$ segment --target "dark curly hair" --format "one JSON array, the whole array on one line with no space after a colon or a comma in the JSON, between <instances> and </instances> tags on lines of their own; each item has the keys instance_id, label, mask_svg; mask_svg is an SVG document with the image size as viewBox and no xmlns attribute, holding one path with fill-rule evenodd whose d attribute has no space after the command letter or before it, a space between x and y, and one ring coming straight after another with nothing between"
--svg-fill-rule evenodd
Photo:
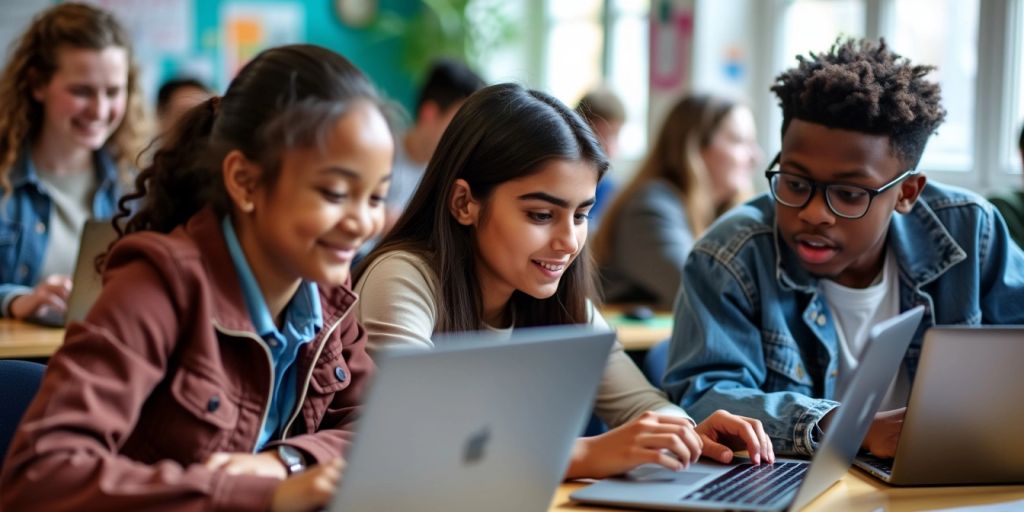
<instances>
[{"instance_id":1,"label":"dark curly hair","mask_svg":"<svg viewBox=\"0 0 1024 512\"><path fill-rule=\"evenodd\" d=\"M797 119L830 127L889 137L895 154L907 167L916 167L924 150L928 138L944 120L947 111L941 106L941 92L938 83L925 80L925 76L936 67L925 65L914 65L907 59L890 50L883 38L880 42L838 38L827 53L810 53L809 57L797 56L799 65L778 75L771 89L778 97L783 113L782 136L792 120Z\"/></svg>"}]
</instances>

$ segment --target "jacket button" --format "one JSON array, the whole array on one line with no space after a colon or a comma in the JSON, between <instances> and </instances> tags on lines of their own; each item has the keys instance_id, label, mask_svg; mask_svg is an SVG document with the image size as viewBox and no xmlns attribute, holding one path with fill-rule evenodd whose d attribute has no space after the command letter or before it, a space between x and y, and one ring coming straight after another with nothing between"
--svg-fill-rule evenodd
<instances>
[{"instance_id":1,"label":"jacket button","mask_svg":"<svg viewBox=\"0 0 1024 512\"><path fill-rule=\"evenodd\" d=\"M340 366L335 368L334 373L335 377L337 378L339 382L343 382L346 380L347 376L345 371L344 371Z\"/></svg>"},{"instance_id":2,"label":"jacket button","mask_svg":"<svg viewBox=\"0 0 1024 512\"><path fill-rule=\"evenodd\" d=\"M27 276L29 272L29 268L26 264L22 264L19 268L18 270L19 274L19 277L23 278Z\"/></svg>"},{"instance_id":3,"label":"jacket button","mask_svg":"<svg viewBox=\"0 0 1024 512\"><path fill-rule=\"evenodd\" d=\"M210 413L215 412L219 408L220 404L220 399L218 395L214 395L208 400L207 408Z\"/></svg>"},{"instance_id":4,"label":"jacket button","mask_svg":"<svg viewBox=\"0 0 1024 512\"><path fill-rule=\"evenodd\" d=\"M826 324L827 320L826 316L823 314L819 314L816 320L817 325L822 326Z\"/></svg>"},{"instance_id":5,"label":"jacket button","mask_svg":"<svg viewBox=\"0 0 1024 512\"><path fill-rule=\"evenodd\" d=\"M38 221L35 226L35 230L37 234L42 234L46 231L46 227L44 223L42 221Z\"/></svg>"}]
</instances>

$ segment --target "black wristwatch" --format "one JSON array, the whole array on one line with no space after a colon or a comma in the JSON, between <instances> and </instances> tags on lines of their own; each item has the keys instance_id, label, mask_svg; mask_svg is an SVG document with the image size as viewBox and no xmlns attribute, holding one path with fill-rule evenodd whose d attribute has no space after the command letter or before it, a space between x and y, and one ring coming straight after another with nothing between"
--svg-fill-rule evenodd
<instances>
[{"instance_id":1,"label":"black wristwatch","mask_svg":"<svg viewBox=\"0 0 1024 512\"><path fill-rule=\"evenodd\" d=\"M288 475L292 475L303 472L306 468L305 458L299 450L291 446L281 444L276 449L276 454L286 468Z\"/></svg>"}]
</instances>

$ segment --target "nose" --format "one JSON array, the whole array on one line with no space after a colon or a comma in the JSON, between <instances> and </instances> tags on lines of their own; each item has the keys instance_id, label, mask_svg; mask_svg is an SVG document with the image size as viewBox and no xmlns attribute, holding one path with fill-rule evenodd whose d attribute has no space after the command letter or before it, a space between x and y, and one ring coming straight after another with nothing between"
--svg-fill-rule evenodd
<instances>
[{"instance_id":1,"label":"nose","mask_svg":"<svg viewBox=\"0 0 1024 512\"><path fill-rule=\"evenodd\" d=\"M380 208L375 208L366 201L353 201L347 209L341 223L341 227L345 230L347 234L353 238L360 239L365 239L372 235L375 229L375 215L382 216L383 214Z\"/></svg>"},{"instance_id":2,"label":"nose","mask_svg":"<svg viewBox=\"0 0 1024 512\"><path fill-rule=\"evenodd\" d=\"M102 92L92 95L87 107L86 113L91 120L100 119L104 117L109 108L109 101Z\"/></svg>"},{"instance_id":3,"label":"nose","mask_svg":"<svg viewBox=\"0 0 1024 512\"><path fill-rule=\"evenodd\" d=\"M816 188L812 192L812 196L809 202L804 207L800 209L798 216L801 220L809 224L816 225L831 225L836 222L836 218L828 206L826 196L824 191Z\"/></svg>"},{"instance_id":4,"label":"nose","mask_svg":"<svg viewBox=\"0 0 1024 512\"><path fill-rule=\"evenodd\" d=\"M552 246L553 250L569 254L576 254L580 249L585 240L587 226L583 225L581 231L574 221L574 216L570 215L567 221L558 223L554 226L553 231Z\"/></svg>"}]
</instances>

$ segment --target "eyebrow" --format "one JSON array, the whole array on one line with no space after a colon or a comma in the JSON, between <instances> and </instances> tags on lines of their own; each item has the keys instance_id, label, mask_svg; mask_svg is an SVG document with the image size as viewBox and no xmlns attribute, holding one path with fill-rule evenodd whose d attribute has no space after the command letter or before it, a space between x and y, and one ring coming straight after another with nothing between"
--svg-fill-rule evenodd
<instances>
[{"instance_id":1,"label":"eyebrow","mask_svg":"<svg viewBox=\"0 0 1024 512\"><path fill-rule=\"evenodd\" d=\"M331 174L338 175L342 177L361 181L364 177L359 173L347 168L335 166L328 166L320 169L318 173L322 175L325 174ZM382 183L390 181L392 178L392 174L388 174L380 180Z\"/></svg>"},{"instance_id":2,"label":"eyebrow","mask_svg":"<svg viewBox=\"0 0 1024 512\"><path fill-rule=\"evenodd\" d=\"M840 180L856 178L867 178L871 177L867 171L861 168L862 169L854 169L838 172L832 177L835 180ZM784 163L786 166L795 168L805 174L812 174L805 167L798 163L790 161ZM782 166L782 162L779 163L780 167Z\"/></svg>"},{"instance_id":3,"label":"eyebrow","mask_svg":"<svg viewBox=\"0 0 1024 512\"><path fill-rule=\"evenodd\" d=\"M533 192L518 196L518 200L538 200L547 202L562 208L569 208L569 203L567 200L553 196L543 192ZM592 205L595 203L595 198L592 197L580 203L578 207L584 207Z\"/></svg>"}]
</instances>

